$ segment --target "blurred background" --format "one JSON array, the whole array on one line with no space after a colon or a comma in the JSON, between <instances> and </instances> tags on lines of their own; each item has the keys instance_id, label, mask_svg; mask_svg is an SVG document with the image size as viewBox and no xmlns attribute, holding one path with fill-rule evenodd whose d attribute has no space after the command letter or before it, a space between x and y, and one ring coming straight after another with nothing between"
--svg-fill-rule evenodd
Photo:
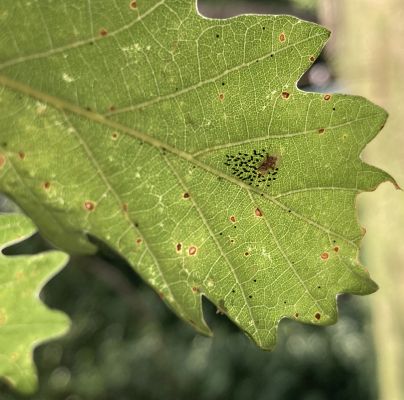
<instances>
[{"instance_id":1,"label":"blurred background","mask_svg":"<svg viewBox=\"0 0 404 400\"><path fill-rule=\"evenodd\" d=\"M332 399L404 400L404 381L401 377L404 366L404 204L404 193L385 183L374 193L360 195L358 201L360 222L367 230L361 257L381 289L375 294L364 298L345 296L339 298L340 320L335 326L324 328L307 326L291 321L281 321L276 349L270 353L259 350L206 300L204 306L206 318L215 333L215 338L203 338L172 314L153 291L144 284L124 261L101 245L99 254L94 258L74 257L67 268L47 285L42 295L48 305L65 311L73 319L72 329L67 336L38 347L35 352L40 384L38 393L28 398L35 400L324 400ZM404 70L404 2L400 0L265 0L258 1L226 0L199 0L199 11L207 17L223 18L243 13L290 14L326 25L334 34L321 57L298 84L306 90L335 91L363 95L390 111L390 119L384 130L364 151L363 160L387 170L404 186L404 81L401 76ZM28 241L7 250L8 254L31 253L47 249L49 245L37 235ZM0 382L0 400L27 399ZM0 211L7 212L15 210L15 205L0 197Z\"/></svg>"}]
</instances>

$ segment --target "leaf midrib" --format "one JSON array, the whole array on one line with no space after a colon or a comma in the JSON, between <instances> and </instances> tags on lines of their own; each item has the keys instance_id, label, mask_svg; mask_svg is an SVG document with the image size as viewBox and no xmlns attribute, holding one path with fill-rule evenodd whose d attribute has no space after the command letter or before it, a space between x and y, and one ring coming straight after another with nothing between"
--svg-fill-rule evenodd
<instances>
[{"instance_id":1,"label":"leaf midrib","mask_svg":"<svg viewBox=\"0 0 404 400\"><path fill-rule=\"evenodd\" d=\"M62 112L67 111L87 119L94 122L122 132L163 151L167 151L189 162L215 176L223 179L240 187L249 193L253 193L267 199L269 201L285 211L290 211L289 207L280 202L273 197L249 185L214 168L195 158L192 154L176 148L144 133L121 124L93 111L89 111L67 101L39 91L23 83L14 80L0 74L0 85L48 104ZM293 210L288 215L293 215L320 230L336 237L351 245L358 250L358 245L353 241L345 237L341 234L335 232L300 214Z\"/></svg>"}]
</instances>

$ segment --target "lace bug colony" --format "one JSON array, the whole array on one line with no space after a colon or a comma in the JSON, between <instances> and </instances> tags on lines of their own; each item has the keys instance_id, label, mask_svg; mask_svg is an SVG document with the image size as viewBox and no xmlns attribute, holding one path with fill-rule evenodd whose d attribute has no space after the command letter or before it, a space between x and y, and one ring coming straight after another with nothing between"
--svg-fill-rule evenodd
<instances>
[{"instance_id":1,"label":"lace bug colony","mask_svg":"<svg viewBox=\"0 0 404 400\"><path fill-rule=\"evenodd\" d=\"M257 187L267 185L265 186L270 186L271 182L276 180L278 172L278 157L274 155L270 155L264 148L260 151L255 150L251 153L244 153L240 152L236 155L226 154L227 159L224 164L231 168L232 175L249 184Z\"/></svg>"}]
</instances>

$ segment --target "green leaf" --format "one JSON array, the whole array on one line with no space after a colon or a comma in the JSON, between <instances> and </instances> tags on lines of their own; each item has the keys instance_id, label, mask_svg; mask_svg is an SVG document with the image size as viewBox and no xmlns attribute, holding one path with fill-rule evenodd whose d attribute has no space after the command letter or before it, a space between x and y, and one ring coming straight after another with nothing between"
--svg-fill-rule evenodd
<instances>
[{"instance_id":1,"label":"green leaf","mask_svg":"<svg viewBox=\"0 0 404 400\"><path fill-rule=\"evenodd\" d=\"M203 333L211 333L202 316L201 295L210 299L260 346L269 349L275 345L277 323L284 317L321 325L336 322L336 294L341 293L368 294L377 289L366 271L358 262L358 246L363 235L355 214L356 194L374 189L382 182L393 178L358 159L363 147L376 135L386 120L386 112L364 99L352 96L306 93L297 89L296 82L317 58L330 34L325 28L287 16L242 16L227 20L210 20L198 15L194 0L82 1L56 2L49 0L27 3L20 0L2 0L0 16L4 34L0 37L0 118L1 152L0 190L12 197L55 245L73 253L95 251L86 234L94 235L121 254L177 314Z\"/></svg>"},{"instance_id":2,"label":"green leaf","mask_svg":"<svg viewBox=\"0 0 404 400\"><path fill-rule=\"evenodd\" d=\"M34 348L41 343L65 332L69 325L68 318L61 312L48 309L40 300L39 293L44 286L66 263L68 257L64 253L53 251L31 256L6 256L0 252L0 376L5 378L20 391L29 393L35 389L37 384L36 371L34 366L32 353ZM36 229L28 218L18 214L0 215L0 251L8 246L22 241L35 233Z\"/></svg>"}]
</instances>

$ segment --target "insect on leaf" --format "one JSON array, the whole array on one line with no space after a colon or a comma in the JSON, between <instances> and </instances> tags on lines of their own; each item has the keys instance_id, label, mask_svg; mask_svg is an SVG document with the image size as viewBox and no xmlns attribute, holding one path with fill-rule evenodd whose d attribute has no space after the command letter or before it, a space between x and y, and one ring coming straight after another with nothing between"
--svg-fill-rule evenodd
<instances>
[{"instance_id":1,"label":"insect on leaf","mask_svg":"<svg viewBox=\"0 0 404 400\"><path fill-rule=\"evenodd\" d=\"M195 0L75 1L70 2L3 0L1 5L0 70L0 189L16 201L55 245L71 252L90 252L94 250L86 235L93 235L121 254L179 316L205 334L211 333L202 316L201 296L205 296L263 348L274 347L278 322L284 317L324 326L337 321L336 293L368 294L377 288L358 261L358 249L363 233L356 219L355 202L357 193L373 190L383 181L392 179L387 174L360 161L359 155L366 144L378 133L386 119L386 112L365 99L353 96L306 93L297 89L296 82L315 61L329 37L328 29L290 16L241 16L226 20L207 19L198 14Z\"/></svg>"}]
</instances>

